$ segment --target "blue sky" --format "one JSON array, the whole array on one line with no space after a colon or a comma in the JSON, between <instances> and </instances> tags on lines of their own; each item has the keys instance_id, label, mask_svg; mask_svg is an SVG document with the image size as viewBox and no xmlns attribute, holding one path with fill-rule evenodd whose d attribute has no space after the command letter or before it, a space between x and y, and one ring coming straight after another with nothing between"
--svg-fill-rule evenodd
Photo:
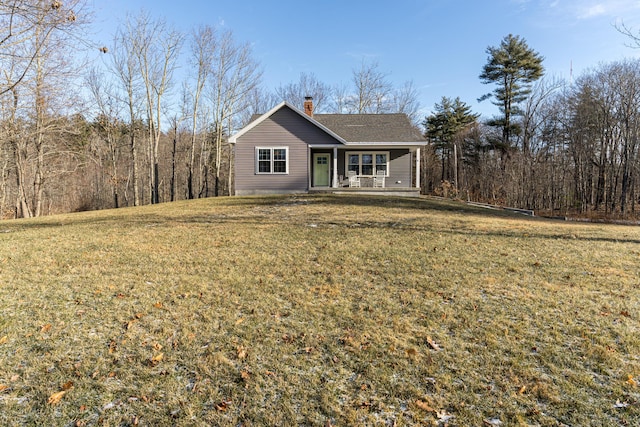
<instances>
[{"instance_id":1,"label":"blue sky","mask_svg":"<svg viewBox=\"0 0 640 427\"><path fill-rule=\"evenodd\" d=\"M185 31L202 24L208 24L232 30L237 40L252 43L255 58L262 64L264 85L269 89L298 80L301 72L311 73L327 84L349 83L354 69L358 68L363 60L376 62L397 87L411 79L419 92L419 100L425 116L443 96L459 97L486 118L498 112L489 100L479 103L475 99L492 90L492 86L481 84L478 77L487 58L486 47L497 45L509 33L523 37L531 47L545 57L546 75L569 79L572 68L574 78L600 63L640 56L640 49L628 48L629 39L617 32L613 25L622 21L640 34L640 0L472 0L464 1L432 0L296 0L262 1L246 0L184 0L180 2L165 0L112 0L106 5L93 0L96 11L96 25L103 30L106 45L111 38L104 33L112 30L128 11L135 14L144 9Z\"/></svg>"}]
</instances>

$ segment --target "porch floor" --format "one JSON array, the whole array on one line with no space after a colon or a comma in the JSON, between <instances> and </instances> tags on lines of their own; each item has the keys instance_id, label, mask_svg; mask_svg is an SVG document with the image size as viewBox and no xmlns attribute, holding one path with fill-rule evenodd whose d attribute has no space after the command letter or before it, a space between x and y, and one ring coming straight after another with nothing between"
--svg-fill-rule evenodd
<instances>
[{"instance_id":1,"label":"porch floor","mask_svg":"<svg viewBox=\"0 0 640 427\"><path fill-rule=\"evenodd\" d=\"M358 188L342 187L335 188L327 187L311 187L308 193L324 193L341 194L384 195L392 196L413 197L418 197L420 194L420 188L400 187L387 187L383 188L363 187Z\"/></svg>"}]
</instances>

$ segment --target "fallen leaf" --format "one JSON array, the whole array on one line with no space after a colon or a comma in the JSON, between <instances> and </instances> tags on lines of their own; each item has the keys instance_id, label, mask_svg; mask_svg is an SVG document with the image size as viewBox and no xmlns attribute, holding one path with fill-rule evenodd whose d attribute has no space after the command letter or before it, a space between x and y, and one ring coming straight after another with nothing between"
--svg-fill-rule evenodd
<instances>
[{"instance_id":1,"label":"fallen leaf","mask_svg":"<svg viewBox=\"0 0 640 427\"><path fill-rule=\"evenodd\" d=\"M162 302L159 301L155 303L154 306L155 308L159 308L159 309L163 307Z\"/></svg>"},{"instance_id":2,"label":"fallen leaf","mask_svg":"<svg viewBox=\"0 0 640 427\"><path fill-rule=\"evenodd\" d=\"M0 392L1 392L10 388L9 386L2 384L0 384Z\"/></svg>"},{"instance_id":3,"label":"fallen leaf","mask_svg":"<svg viewBox=\"0 0 640 427\"><path fill-rule=\"evenodd\" d=\"M282 337L282 341L286 343L293 343L291 342L295 341L295 337L293 337L287 334L283 334Z\"/></svg>"},{"instance_id":4,"label":"fallen leaf","mask_svg":"<svg viewBox=\"0 0 640 427\"><path fill-rule=\"evenodd\" d=\"M620 316L621 315L625 317L630 317L630 313L628 311L624 310L620 312Z\"/></svg>"},{"instance_id":5,"label":"fallen leaf","mask_svg":"<svg viewBox=\"0 0 640 427\"><path fill-rule=\"evenodd\" d=\"M215 405L215 409L219 411L224 412L227 410L231 403L231 401L223 401Z\"/></svg>"},{"instance_id":6,"label":"fallen leaf","mask_svg":"<svg viewBox=\"0 0 640 427\"><path fill-rule=\"evenodd\" d=\"M156 365L157 364L161 361L163 360L163 353L158 353L158 354L151 358L150 361L152 365Z\"/></svg>"},{"instance_id":7,"label":"fallen leaf","mask_svg":"<svg viewBox=\"0 0 640 427\"><path fill-rule=\"evenodd\" d=\"M429 335L426 339L427 342L432 349L436 351L440 351L441 349L441 348Z\"/></svg>"},{"instance_id":8,"label":"fallen leaf","mask_svg":"<svg viewBox=\"0 0 640 427\"><path fill-rule=\"evenodd\" d=\"M69 381L62 385L61 390L66 391L67 391L73 388L74 385L72 381Z\"/></svg>"},{"instance_id":9,"label":"fallen leaf","mask_svg":"<svg viewBox=\"0 0 640 427\"><path fill-rule=\"evenodd\" d=\"M243 360L247 357L247 352L245 348L243 347L238 347L237 350L237 355L238 359Z\"/></svg>"},{"instance_id":10,"label":"fallen leaf","mask_svg":"<svg viewBox=\"0 0 640 427\"><path fill-rule=\"evenodd\" d=\"M162 345L158 343L154 343L153 346L153 348L157 351L161 350L163 347Z\"/></svg>"},{"instance_id":11,"label":"fallen leaf","mask_svg":"<svg viewBox=\"0 0 640 427\"><path fill-rule=\"evenodd\" d=\"M428 404L428 403L421 400L415 400L415 402L414 402L417 407L425 411L430 412L435 412L437 411Z\"/></svg>"},{"instance_id":12,"label":"fallen leaf","mask_svg":"<svg viewBox=\"0 0 640 427\"><path fill-rule=\"evenodd\" d=\"M418 354L417 350L413 348L409 348L411 349L407 349L406 352L407 356L413 358L417 356Z\"/></svg>"},{"instance_id":13,"label":"fallen leaf","mask_svg":"<svg viewBox=\"0 0 640 427\"><path fill-rule=\"evenodd\" d=\"M249 380L250 376L250 373L245 370L241 371L241 377L245 382Z\"/></svg>"},{"instance_id":14,"label":"fallen leaf","mask_svg":"<svg viewBox=\"0 0 640 427\"><path fill-rule=\"evenodd\" d=\"M54 405L60 402L62 398L68 391L69 390L64 390L52 394L48 399L47 403L53 405Z\"/></svg>"},{"instance_id":15,"label":"fallen leaf","mask_svg":"<svg viewBox=\"0 0 640 427\"><path fill-rule=\"evenodd\" d=\"M526 385L524 385L519 389L518 393L520 394L524 394L526 390Z\"/></svg>"},{"instance_id":16,"label":"fallen leaf","mask_svg":"<svg viewBox=\"0 0 640 427\"><path fill-rule=\"evenodd\" d=\"M629 374L627 379L626 382L627 383L634 387L638 386L637 385L637 382L633 377L631 374Z\"/></svg>"},{"instance_id":17,"label":"fallen leaf","mask_svg":"<svg viewBox=\"0 0 640 427\"><path fill-rule=\"evenodd\" d=\"M45 333L49 331L51 329L52 325L50 324L46 324L42 326L40 331L41 333Z\"/></svg>"},{"instance_id":18,"label":"fallen leaf","mask_svg":"<svg viewBox=\"0 0 640 427\"><path fill-rule=\"evenodd\" d=\"M242 323L242 321L243 323L245 319L244 318L240 318L236 320L235 325L238 325Z\"/></svg>"},{"instance_id":19,"label":"fallen leaf","mask_svg":"<svg viewBox=\"0 0 640 427\"><path fill-rule=\"evenodd\" d=\"M8 336L6 335L0 338L0 345L3 344L7 343L8 339Z\"/></svg>"}]
</instances>

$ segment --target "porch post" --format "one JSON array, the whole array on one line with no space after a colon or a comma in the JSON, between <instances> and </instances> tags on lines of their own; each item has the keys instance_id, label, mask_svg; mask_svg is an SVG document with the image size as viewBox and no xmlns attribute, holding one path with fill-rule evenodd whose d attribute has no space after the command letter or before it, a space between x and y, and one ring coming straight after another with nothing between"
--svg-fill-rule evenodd
<instances>
[{"instance_id":1,"label":"porch post","mask_svg":"<svg viewBox=\"0 0 640 427\"><path fill-rule=\"evenodd\" d=\"M333 147L333 167L332 184L332 188L337 188L338 186L338 151L337 147Z\"/></svg>"},{"instance_id":2,"label":"porch post","mask_svg":"<svg viewBox=\"0 0 640 427\"><path fill-rule=\"evenodd\" d=\"M421 151L419 147L416 150L416 188L420 188L421 186L420 177L421 179L420 164Z\"/></svg>"},{"instance_id":3,"label":"porch post","mask_svg":"<svg viewBox=\"0 0 640 427\"><path fill-rule=\"evenodd\" d=\"M307 146L307 171L308 187L308 191L310 191L312 187L312 172L313 174L312 150L310 146Z\"/></svg>"}]
</instances>

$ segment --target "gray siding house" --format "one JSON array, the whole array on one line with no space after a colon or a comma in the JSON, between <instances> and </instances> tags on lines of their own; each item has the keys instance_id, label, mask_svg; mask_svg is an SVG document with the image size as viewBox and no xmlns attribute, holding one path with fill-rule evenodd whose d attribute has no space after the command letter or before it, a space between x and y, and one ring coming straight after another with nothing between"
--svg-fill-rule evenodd
<instances>
[{"instance_id":1,"label":"gray siding house","mask_svg":"<svg viewBox=\"0 0 640 427\"><path fill-rule=\"evenodd\" d=\"M312 99L306 99L303 112L285 101L268 112L255 118L245 127L228 140L234 145L235 169L235 195L299 193L316 191L345 192L382 192L392 194L418 194L420 186L420 147L425 146L425 140L405 114L313 114ZM359 187L350 186L349 175L358 177Z\"/></svg>"}]
</instances>

